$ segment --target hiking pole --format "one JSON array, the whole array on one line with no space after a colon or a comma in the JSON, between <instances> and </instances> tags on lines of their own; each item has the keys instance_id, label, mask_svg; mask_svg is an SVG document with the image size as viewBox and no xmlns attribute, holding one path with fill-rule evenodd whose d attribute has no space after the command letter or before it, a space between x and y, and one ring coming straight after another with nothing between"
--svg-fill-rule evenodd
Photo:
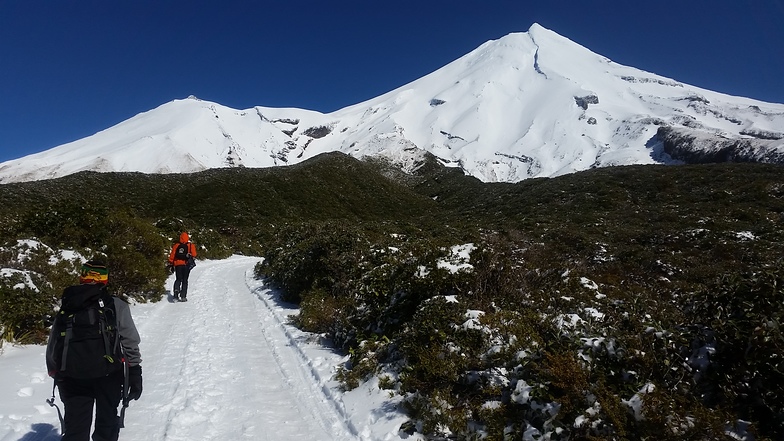
<instances>
[{"instance_id":1,"label":"hiking pole","mask_svg":"<svg viewBox=\"0 0 784 441\"><path fill-rule=\"evenodd\" d=\"M60 409L55 403L55 398L56 378L53 382L53 386L52 397L46 400L46 403L53 407L57 409L58 416L60 423L60 433L64 435L64 420Z\"/></svg>"},{"instance_id":2,"label":"hiking pole","mask_svg":"<svg viewBox=\"0 0 784 441\"><path fill-rule=\"evenodd\" d=\"M120 429L124 428L124 422L126 409L129 407L129 401L130 401L128 397L129 393L129 369L128 364L123 353L123 378L122 407L120 412L119 423L119 427Z\"/></svg>"},{"instance_id":3,"label":"hiking pole","mask_svg":"<svg viewBox=\"0 0 784 441\"><path fill-rule=\"evenodd\" d=\"M119 427L120 429L124 428L124 422L126 409L129 407L129 400L126 398L124 398L122 404L123 404L120 412L119 423Z\"/></svg>"}]
</instances>

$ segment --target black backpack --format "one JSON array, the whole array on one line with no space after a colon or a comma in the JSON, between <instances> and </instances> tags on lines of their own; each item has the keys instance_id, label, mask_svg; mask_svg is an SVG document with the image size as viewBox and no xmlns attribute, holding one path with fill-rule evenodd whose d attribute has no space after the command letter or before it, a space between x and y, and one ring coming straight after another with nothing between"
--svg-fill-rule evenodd
<instances>
[{"instance_id":1,"label":"black backpack","mask_svg":"<svg viewBox=\"0 0 784 441\"><path fill-rule=\"evenodd\" d=\"M180 243L177 248L175 252L175 260L179 260L186 261L188 260L189 248L188 243Z\"/></svg>"},{"instance_id":2,"label":"black backpack","mask_svg":"<svg viewBox=\"0 0 784 441\"><path fill-rule=\"evenodd\" d=\"M120 344L114 300L107 292L105 286L96 284L84 284L66 288L63 294L62 305L54 324L59 333L54 336L56 340L53 353L59 375L81 379L91 379L103 377L123 370L124 358Z\"/></svg>"}]
</instances>

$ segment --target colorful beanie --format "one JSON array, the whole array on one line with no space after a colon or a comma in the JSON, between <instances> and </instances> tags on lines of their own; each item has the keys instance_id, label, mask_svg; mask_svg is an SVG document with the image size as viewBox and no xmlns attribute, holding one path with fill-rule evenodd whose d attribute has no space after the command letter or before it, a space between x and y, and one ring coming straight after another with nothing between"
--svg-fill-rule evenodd
<instances>
[{"instance_id":1,"label":"colorful beanie","mask_svg":"<svg viewBox=\"0 0 784 441\"><path fill-rule=\"evenodd\" d=\"M81 268L80 277L80 283L97 283L108 284L108 270L105 264L92 260L91 260L84 263Z\"/></svg>"}]
</instances>

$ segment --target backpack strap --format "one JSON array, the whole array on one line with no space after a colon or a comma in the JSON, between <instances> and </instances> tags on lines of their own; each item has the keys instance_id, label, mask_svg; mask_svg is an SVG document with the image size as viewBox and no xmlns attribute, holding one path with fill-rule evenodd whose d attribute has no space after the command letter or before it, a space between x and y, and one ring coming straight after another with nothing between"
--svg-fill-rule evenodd
<instances>
[{"instance_id":1,"label":"backpack strap","mask_svg":"<svg viewBox=\"0 0 784 441\"><path fill-rule=\"evenodd\" d=\"M110 324L109 329L110 331L114 332L114 338L111 344L111 354L121 354L121 361L124 361L124 350L120 344L121 338L119 330L119 325L116 312L115 299L112 297L108 297L111 306L107 307L105 310L107 314L111 314L111 318L107 316L107 323L114 323L113 328Z\"/></svg>"},{"instance_id":2,"label":"backpack strap","mask_svg":"<svg viewBox=\"0 0 784 441\"><path fill-rule=\"evenodd\" d=\"M98 314L99 331L102 336L104 344L104 357L108 359L111 362L113 362L112 351L111 353L112 346L109 340L109 334L108 336L109 326L106 319L105 308L105 303L102 297L98 302L99 307Z\"/></svg>"},{"instance_id":3,"label":"backpack strap","mask_svg":"<svg viewBox=\"0 0 784 441\"><path fill-rule=\"evenodd\" d=\"M67 356L64 355L68 353L69 344L72 338L73 334L73 314L69 314L71 315L65 316L66 324L66 330L60 333L64 336L64 339L60 371L62 372L66 371L66 364ZM61 310L60 313L64 315L64 311Z\"/></svg>"}]
</instances>

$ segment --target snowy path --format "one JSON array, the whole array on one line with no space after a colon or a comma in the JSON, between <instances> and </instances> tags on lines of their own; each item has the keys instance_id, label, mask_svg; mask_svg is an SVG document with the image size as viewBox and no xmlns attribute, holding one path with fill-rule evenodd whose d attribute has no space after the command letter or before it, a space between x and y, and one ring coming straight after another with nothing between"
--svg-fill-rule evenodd
<instances>
[{"instance_id":1,"label":"snowy path","mask_svg":"<svg viewBox=\"0 0 784 441\"><path fill-rule=\"evenodd\" d=\"M310 371L303 369L295 351L277 347L277 342L287 342L280 324L271 312L257 297L250 295L246 280L246 271L251 271L246 258L204 263L193 272L190 283L189 302L171 304L147 311L146 316L137 318L143 343L144 378L150 389L141 401L130 410L126 431L150 434L148 439L171 440L221 439L282 440L323 440L352 439L340 416L326 400L322 390L314 389Z\"/></svg>"},{"instance_id":2,"label":"snowy path","mask_svg":"<svg viewBox=\"0 0 784 441\"><path fill-rule=\"evenodd\" d=\"M225 260L200 262L191 274L188 303L170 303L167 298L158 303L133 305L132 313L142 338L144 392L141 399L131 403L120 439L135 439L169 441L225 440L284 440L311 441L397 440L402 438L397 430L404 419L395 409L395 402L372 385L347 393L341 393L332 377L335 368L344 358L318 343L312 335L300 331L286 323L287 316L297 311L275 301L272 293L251 277L257 258L236 256ZM53 441L59 439L59 425L56 412L43 401L51 395L51 382L45 374L42 346L5 347L0 360L0 441Z\"/></svg>"}]
</instances>

